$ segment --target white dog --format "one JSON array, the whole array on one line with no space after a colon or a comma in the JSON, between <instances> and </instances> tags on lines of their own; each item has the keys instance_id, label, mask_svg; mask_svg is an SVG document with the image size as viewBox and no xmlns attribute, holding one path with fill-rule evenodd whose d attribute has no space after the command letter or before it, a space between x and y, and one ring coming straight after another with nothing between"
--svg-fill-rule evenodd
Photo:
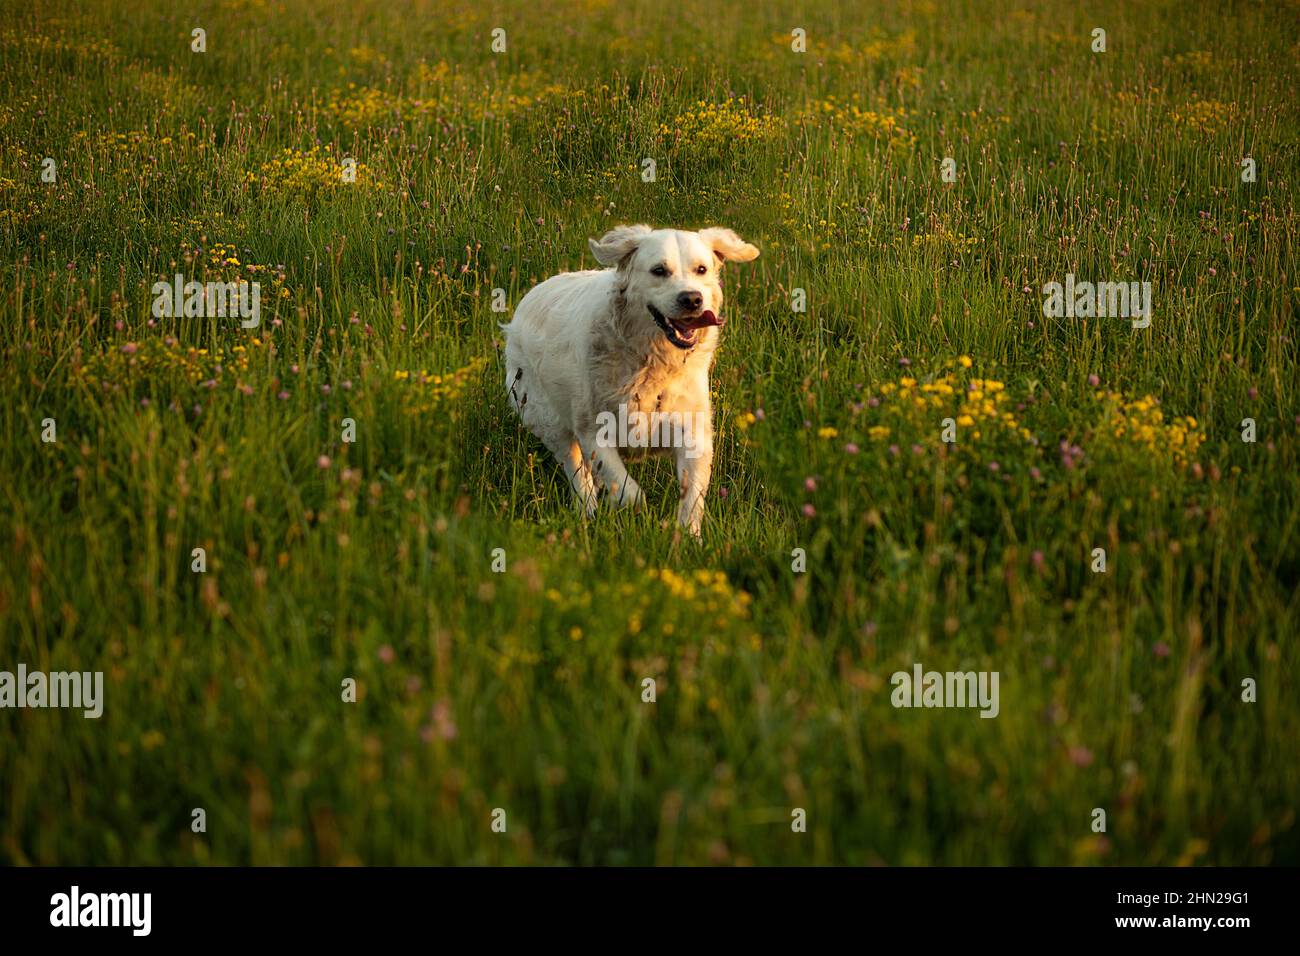
<instances>
[{"instance_id":1,"label":"white dog","mask_svg":"<svg viewBox=\"0 0 1300 956\"><path fill-rule=\"evenodd\" d=\"M627 471L621 452L674 452L681 497L677 519L692 535L699 536L713 453L709 374L723 321L720 271L723 261L752 261L760 252L724 227L688 232L636 225L617 227L589 245L598 262L610 268L560 274L541 283L523 296L506 331L506 388L510 401L526 426L541 439L560 462L587 516L595 514L599 485L619 507L637 507L645 500L640 487Z\"/></svg>"}]
</instances>

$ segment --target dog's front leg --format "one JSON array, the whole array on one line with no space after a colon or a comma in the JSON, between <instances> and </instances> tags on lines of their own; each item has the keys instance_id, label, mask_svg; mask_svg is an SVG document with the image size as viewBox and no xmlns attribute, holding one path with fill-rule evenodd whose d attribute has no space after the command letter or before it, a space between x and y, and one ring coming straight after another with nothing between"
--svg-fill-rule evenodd
<instances>
[{"instance_id":1,"label":"dog's front leg","mask_svg":"<svg viewBox=\"0 0 1300 956\"><path fill-rule=\"evenodd\" d=\"M699 425L685 436L686 440L675 448L676 470L681 498L678 511L678 522L694 536L700 538L705 506L705 497L711 476L713 450L711 426L706 422Z\"/></svg>"},{"instance_id":2,"label":"dog's front leg","mask_svg":"<svg viewBox=\"0 0 1300 956\"><path fill-rule=\"evenodd\" d=\"M630 475L618 451L617 447L601 440L597 431L591 431L579 439L584 455L596 482L607 489L614 504L618 507L640 507L646 498L639 485Z\"/></svg>"}]
</instances>

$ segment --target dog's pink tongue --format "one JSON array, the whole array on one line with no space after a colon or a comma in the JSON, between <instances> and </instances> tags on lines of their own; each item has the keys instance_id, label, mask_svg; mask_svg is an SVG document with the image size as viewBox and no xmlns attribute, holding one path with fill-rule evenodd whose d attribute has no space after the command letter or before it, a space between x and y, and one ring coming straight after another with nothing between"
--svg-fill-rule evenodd
<instances>
[{"instance_id":1,"label":"dog's pink tongue","mask_svg":"<svg viewBox=\"0 0 1300 956\"><path fill-rule=\"evenodd\" d=\"M700 316L685 320L682 325L688 328L693 329L711 326L721 326L725 320L721 319L712 310L706 310Z\"/></svg>"}]
</instances>

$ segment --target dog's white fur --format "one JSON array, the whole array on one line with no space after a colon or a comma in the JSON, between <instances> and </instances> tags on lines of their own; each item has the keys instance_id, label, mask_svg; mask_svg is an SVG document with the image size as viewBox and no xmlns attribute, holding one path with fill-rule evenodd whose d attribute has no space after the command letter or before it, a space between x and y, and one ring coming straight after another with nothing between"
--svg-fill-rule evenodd
<instances>
[{"instance_id":1,"label":"dog's white fur","mask_svg":"<svg viewBox=\"0 0 1300 956\"><path fill-rule=\"evenodd\" d=\"M556 456L588 517L595 513L599 485L619 507L636 507L645 500L639 485L629 474L620 452L643 452L598 439L601 414L644 413L656 435L661 415L675 424L685 421L691 430L673 451L681 495L677 519L692 535L700 535L713 452L709 375L720 333L717 325L689 328L690 324L720 317L723 297L719 275L723 261L751 261L760 253L729 229L713 228L690 232L636 225L617 227L589 245L598 262L609 268L559 274L539 284L523 296L506 331L506 387L508 399L526 425ZM656 319L651 307L669 324L677 345Z\"/></svg>"}]
</instances>

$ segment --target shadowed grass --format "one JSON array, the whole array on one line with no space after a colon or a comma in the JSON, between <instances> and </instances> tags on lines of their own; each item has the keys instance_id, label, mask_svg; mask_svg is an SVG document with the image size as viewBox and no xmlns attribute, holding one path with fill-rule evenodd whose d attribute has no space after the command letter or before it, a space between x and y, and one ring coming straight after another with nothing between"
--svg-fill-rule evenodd
<instances>
[{"instance_id":1,"label":"shadowed grass","mask_svg":"<svg viewBox=\"0 0 1300 956\"><path fill-rule=\"evenodd\" d=\"M795 20L778 5L518 4L211 2L190 13L150 0L124 7L99 1L5 7L0 43L0 670L103 670L107 700L99 721L68 710L0 709L0 860L11 864L478 863L1296 864L1300 550L1296 308L1298 9L1294 3L1038 5L829 3ZM592 265L586 242L614 223L733 227L763 255L726 271L728 327L713 375L717 454L702 543L676 532L674 478L667 460L634 464L649 507L581 521L558 469L504 402L496 289L510 306L547 275ZM1000 673L1000 714L891 706L891 674L923 668ZM154 281L259 281L262 323L152 317ZM1154 322L1043 316L1044 283L1086 280L1154 283ZM342 182L343 158L362 164L357 183ZM193 27L207 30L207 53L190 52ZM790 51L793 28L807 30L808 53ZM1095 26L1107 29L1107 53L1089 50Z\"/></svg>"}]
</instances>

